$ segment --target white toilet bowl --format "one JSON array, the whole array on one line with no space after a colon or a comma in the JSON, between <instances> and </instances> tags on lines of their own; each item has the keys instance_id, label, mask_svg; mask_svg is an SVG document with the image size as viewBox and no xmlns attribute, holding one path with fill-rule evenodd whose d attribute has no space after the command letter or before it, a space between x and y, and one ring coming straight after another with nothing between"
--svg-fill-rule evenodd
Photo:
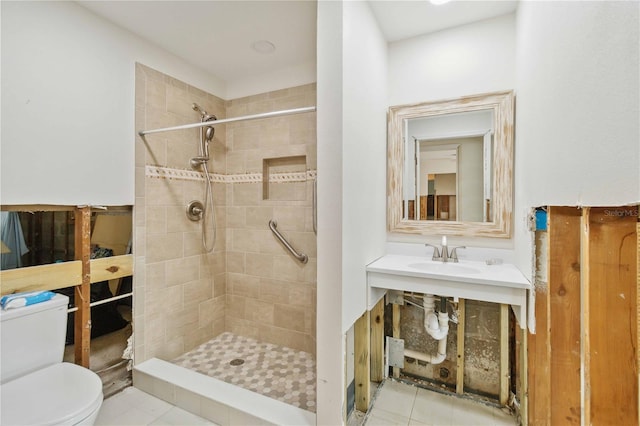
<instances>
[{"instance_id":1,"label":"white toilet bowl","mask_svg":"<svg viewBox=\"0 0 640 426\"><path fill-rule=\"evenodd\" d=\"M102 386L100 378L93 372L78 365L67 363L57 363L2 384L0 388L1 396L0 425L93 425L103 401Z\"/></svg>"}]
</instances>

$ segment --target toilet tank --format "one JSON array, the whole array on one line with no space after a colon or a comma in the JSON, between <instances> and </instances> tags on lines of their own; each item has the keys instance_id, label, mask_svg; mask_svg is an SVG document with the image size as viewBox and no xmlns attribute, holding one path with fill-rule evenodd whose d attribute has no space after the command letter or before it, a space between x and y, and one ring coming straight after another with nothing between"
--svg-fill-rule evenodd
<instances>
[{"instance_id":1,"label":"toilet tank","mask_svg":"<svg viewBox=\"0 0 640 426\"><path fill-rule=\"evenodd\" d=\"M4 383L13 379L53 364L63 362L66 331L68 297L58 294L48 301L20 308L5 310L0 309L0 383Z\"/></svg>"}]
</instances>

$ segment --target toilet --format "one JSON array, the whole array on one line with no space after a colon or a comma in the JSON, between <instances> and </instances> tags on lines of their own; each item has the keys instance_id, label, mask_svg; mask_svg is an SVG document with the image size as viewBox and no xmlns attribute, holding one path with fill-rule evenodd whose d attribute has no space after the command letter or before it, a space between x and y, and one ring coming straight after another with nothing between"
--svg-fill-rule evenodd
<instances>
[{"instance_id":1,"label":"toilet","mask_svg":"<svg viewBox=\"0 0 640 426\"><path fill-rule=\"evenodd\" d=\"M86 368L63 361L66 330L68 296L56 294L51 300L16 309L0 310L0 403L0 425L93 425L103 401L102 383L98 375Z\"/></svg>"}]
</instances>

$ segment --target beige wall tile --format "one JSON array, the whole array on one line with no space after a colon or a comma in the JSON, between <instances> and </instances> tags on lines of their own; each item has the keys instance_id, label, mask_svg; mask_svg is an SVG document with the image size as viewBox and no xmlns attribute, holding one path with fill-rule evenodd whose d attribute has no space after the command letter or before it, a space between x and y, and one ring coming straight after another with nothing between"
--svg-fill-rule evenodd
<instances>
[{"instance_id":1,"label":"beige wall tile","mask_svg":"<svg viewBox=\"0 0 640 426\"><path fill-rule=\"evenodd\" d=\"M211 280L205 279L201 279L194 281L188 282L183 285L183 295L185 301L192 302L202 303L203 301L212 300L213 294L213 284Z\"/></svg>"},{"instance_id":2,"label":"beige wall tile","mask_svg":"<svg viewBox=\"0 0 640 426\"><path fill-rule=\"evenodd\" d=\"M153 356L169 359L226 330L299 349L314 352L315 334L315 258L305 266L297 264L273 236L267 226L269 219L276 218L288 238L315 256L315 236L310 232L310 186L303 181L295 191L281 185L273 191L301 199L290 201L262 200L262 183L213 184L218 230L214 254L206 255L201 246L200 224L187 221L184 212L185 204L194 199L204 200L205 182L145 178L143 164L157 165L189 170L188 159L198 154L199 130L192 129L147 136L146 141L138 140L136 148L136 254L145 264L144 273L136 273L135 290L142 295L136 302L136 353L147 358ZM221 118L307 105L315 101L315 85L302 86L230 101L226 101L142 65L137 65L136 109L136 126L152 129L194 122L199 118L190 106L194 102ZM303 154L307 156L306 169L315 163L315 113L261 121L230 124L216 128L216 135L210 146L210 172L222 174L262 172L263 159Z\"/></svg>"},{"instance_id":3,"label":"beige wall tile","mask_svg":"<svg viewBox=\"0 0 640 426\"><path fill-rule=\"evenodd\" d=\"M183 284L197 280L200 278L200 256L194 256L190 257L182 257L164 261L166 272L166 281L168 286L171 286L179 284Z\"/></svg>"},{"instance_id":4,"label":"beige wall tile","mask_svg":"<svg viewBox=\"0 0 640 426\"><path fill-rule=\"evenodd\" d=\"M212 277L216 274L222 271L225 271L226 265L226 250L215 250L214 252L209 254L206 256L201 257L201 277L204 277L203 270L208 274L206 276Z\"/></svg>"},{"instance_id":5,"label":"beige wall tile","mask_svg":"<svg viewBox=\"0 0 640 426\"><path fill-rule=\"evenodd\" d=\"M197 122L200 118L198 113L191 108L195 98L187 92L185 84L174 84L166 85L166 111L188 118L192 122Z\"/></svg>"},{"instance_id":6,"label":"beige wall tile","mask_svg":"<svg viewBox=\"0 0 640 426\"><path fill-rule=\"evenodd\" d=\"M260 333L259 326L251 322L244 319L235 317L231 315L227 315L225 320L226 324L226 329L231 332L237 334L248 337L256 339L260 339Z\"/></svg>"},{"instance_id":7,"label":"beige wall tile","mask_svg":"<svg viewBox=\"0 0 640 426\"><path fill-rule=\"evenodd\" d=\"M246 207L235 207L229 206L231 207L227 207L227 229L236 228L244 228L246 221Z\"/></svg>"},{"instance_id":8,"label":"beige wall tile","mask_svg":"<svg viewBox=\"0 0 640 426\"><path fill-rule=\"evenodd\" d=\"M274 219L274 211L273 207L269 206L250 206L245 209L246 218L245 219L246 224L245 227L247 228L264 229L268 227L268 224L271 219Z\"/></svg>"},{"instance_id":9,"label":"beige wall tile","mask_svg":"<svg viewBox=\"0 0 640 426\"><path fill-rule=\"evenodd\" d=\"M165 262L159 262L157 263L147 263L145 269L145 277L146 285L149 289L156 288L162 288L167 287L166 273L165 268Z\"/></svg>"},{"instance_id":10,"label":"beige wall tile","mask_svg":"<svg viewBox=\"0 0 640 426\"><path fill-rule=\"evenodd\" d=\"M232 197L230 206L255 206L262 198L262 185L258 183L233 183L232 186Z\"/></svg>"},{"instance_id":11,"label":"beige wall tile","mask_svg":"<svg viewBox=\"0 0 640 426\"><path fill-rule=\"evenodd\" d=\"M304 307L279 304L276 304L274 311L274 325L278 327L303 332L307 331L305 319L305 311Z\"/></svg>"},{"instance_id":12,"label":"beige wall tile","mask_svg":"<svg viewBox=\"0 0 640 426\"><path fill-rule=\"evenodd\" d=\"M290 305L306 307L308 311L315 310L314 298L313 295L316 291L315 287L308 284L297 283L292 285L288 288L287 300Z\"/></svg>"},{"instance_id":13,"label":"beige wall tile","mask_svg":"<svg viewBox=\"0 0 640 426\"><path fill-rule=\"evenodd\" d=\"M228 291L226 297L226 306L225 310L227 318L232 317L240 318L244 318L245 316L246 297L236 295L232 294Z\"/></svg>"},{"instance_id":14,"label":"beige wall tile","mask_svg":"<svg viewBox=\"0 0 640 426\"><path fill-rule=\"evenodd\" d=\"M136 196L135 204L133 208L134 219L134 223L136 227L144 228L146 223L145 206L145 199L143 195L141 196Z\"/></svg>"},{"instance_id":15,"label":"beige wall tile","mask_svg":"<svg viewBox=\"0 0 640 426\"><path fill-rule=\"evenodd\" d=\"M227 293L226 284L227 274L224 272L215 275L213 284L214 288L214 297L223 297Z\"/></svg>"},{"instance_id":16,"label":"beige wall tile","mask_svg":"<svg viewBox=\"0 0 640 426\"><path fill-rule=\"evenodd\" d=\"M274 326L264 325L259 326L260 337L262 340L297 350L314 353L316 349L307 347L307 341L305 333L295 331Z\"/></svg>"},{"instance_id":17,"label":"beige wall tile","mask_svg":"<svg viewBox=\"0 0 640 426\"><path fill-rule=\"evenodd\" d=\"M226 255L226 266L227 272L236 273L245 273L245 252L240 252L228 251Z\"/></svg>"},{"instance_id":18,"label":"beige wall tile","mask_svg":"<svg viewBox=\"0 0 640 426\"><path fill-rule=\"evenodd\" d=\"M276 256L274 258L274 270L277 271L277 277L282 280L298 282L304 280L304 270L307 266L300 263L294 258L287 254L288 255Z\"/></svg>"},{"instance_id":19,"label":"beige wall tile","mask_svg":"<svg viewBox=\"0 0 640 426\"><path fill-rule=\"evenodd\" d=\"M231 129L228 135L228 141L233 151L252 149L257 149L260 145L260 139L262 135L262 129L260 125L249 123L247 125Z\"/></svg>"},{"instance_id":20,"label":"beige wall tile","mask_svg":"<svg viewBox=\"0 0 640 426\"><path fill-rule=\"evenodd\" d=\"M173 259L181 257L183 253L183 242L181 233L171 233L173 234L159 235L147 235L146 244L146 256L147 262L151 263Z\"/></svg>"},{"instance_id":21,"label":"beige wall tile","mask_svg":"<svg viewBox=\"0 0 640 426\"><path fill-rule=\"evenodd\" d=\"M188 170L192 170L190 164L190 159L199 155L199 141L198 136L189 137L185 136L181 136L177 141L175 136L173 140L169 139L167 141L167 157L166 166L172 168Z\"/></svg>"},{"instance_id":22,"label":"beige wall tile","mask_svg":"<svg viewBox=\"0 0 640 426\"><path fill-rule=\"evenodd\" d=\"M183 308L183 293L182 288L179 284L174 286L161 288L147 288L146 297L146 305L145 307L147 314L154 315L160 315L169 313L174 314L180 312ZM164 321L165 326L170 325L175 319L172 314L172 318Z\"/></svg>"},{"instance_id":23,"label":"beige wall tile","mask_svg":"<svg viewBox=\"0 0 640 426\"><path fill-rule=\"evenodd\" d=\"M145 93L145 101L147 106L151 108L160 109L165 110L167 97L166 90L166 85L162 82L151 79L146 80Z\"/></svg>"},{"instance_id":24,"label":"beige wall tile","mask_svg":"<svg viewBox=\"0 0 640 426\"><path fill-rule=\"evenodd\" d=\"M156 206L152 205L145 208L146 225L146 230L147 234L167 234L167 226L166 207L162 206Z\"/></svg>"},{"instance_id":25,"label":"beige wall tile","mask_svg":"<svg viewBox=\"0 0 640 426\"><path fill-rule=\"evenodd\" d=\"M224 298L217 298L213 299L210 299L203 301L198 304L199 326L200 327L212 326L215 320L224 319L225 311L225 305Z\"/></svg>"},{"instance_id":26,"label":"beige wall tile","mask_svg":"<svg viewBox=\"0 0 640 426\"><path fill-rule=\"evenodd\" d=\"M179 206L183 204L183 183L182 181L153 178L146 178L146 205L149 206L155 205L156 206L178 205Z\"/></svg>"},{"instance_id":27,"label":"beige wall tile","mask_svg":"<svg viewBox=\"0 0 640 426\"><path fill-rule=\"evenodd\" d=\"M307 197L306 182L286 182L282 183L270 183L269 188L269 200L289 200L306 201Z\"/></svg>"},{"instance_id":28,"label":"beige wall tile","mask_svg":"<svg viewBox=\"0 0 640 426\"><path fill-rule=\"evenodd\" d=\"M183 194L182 203L185 207L191 200L201 200L204 204L204 198L206 183L203 179L202 181L185 181L183 184Z\"/></svg>"},{"instance_id":29,"label":"beige wall tile","mask_svg":"<svg viewBox=\"0 0 640 426\"><path fill-rule=\"evenodd\" d=\"M256 253L246 253L245 268L246 266L246 274L259 277L268 278L272 278L274 275L274 271L273 256L271 255Z\"/></svg>"},{"instance_id":30,"label":"beige wall tile","mask_svg":"<svg viewBox=\"0 0 640 426\"><path fill-rule=\"evenodd\" d=\"M191 232L183 232L184 256L187 257L203 254L202 239L202 235L200 229L198 229Z\"/></svg>"},{"instance_id":31,"label":"beige wall tile","mask_svg":"<svg viewBox=\"0 0 640 426\"><path fill-rule=\"evenodd\" d=\"M133 251L136 256L145 256L146 252L146 227L142 226L136 226L135 228L136 232L135 239L133 246Z\"/></svg>"},{"instance_id":32,"label":"beige wall tile","mask_svg":"<svg viewBox=\"0 0 640 426\"><path fill-rule=\"evenodd\" d=\"M249 298L246 301L246 308L247 320L252 321L258 324L265 324L272 325L274 322L274 304L255 299Z\"/></svg>"},{"instance_id":33,"label":"beige wall tile","mask_svg":"<svg viewBox=\"0 0 640 426\"><path fill-rule=\"evenodd\" d=\"M241 229L233 229L232 232L231 245L230 249L235 251L256 252L261 252L262 240L268 238L271 231L267 230Z\"/></svg>"},{"instance_id":34,"label":"beige wall tile","mask_svg":"<svg viewBox=\"0 0 640 426\"><path fill-rule=\"evenodd\" d=\"M227 292L233 295L251 298L258 298L260 293L260 281L259 277L233 273L227 273Z\"/></svg>"},{"instance_id":35,"label":"beige wall tile","mask_svg":"<svg viewBox=\"0 0 640 426\"><path fill-rule=\"evenodd\" d=\"M202 223L189 220L186 215L186 205L171 205L166 207L166 228L167 232L199 232Z\"/></svg>"},{"instance_id":36,"label":"beige wall tile","mask_svg":"<svg viewBox=\"0 0 640 426\"><path fill-rule=\"evenodd\" d=\"M277 303L287 303L290 299L290 286L294 286L297 285L288 282L274 279L267 279L265 278L260 280L260 299L268 302Z\"/></svg>"},{"instance_id":37,"label":"beige wall tile","mask_svg":"<svg viewBox=\"0 0 640 426\"><path fill-rule=\"evenodd\" d=\"M306 231L306 216L311 213L306 208L297 206L280 206L273 206L273 217L278 221L278 230L289 231L299 231L301 232Z\"/></svg>"},{"instance_id":38,"label":"beige wall tile","mask_svg":"<svg viewBox=\"0 0 640 426\"><path fill-rule=\"evenodd\" d=\"M151 80L155 80L167 83L169 80L169 76L154 69L149 67L142 64L137 64L139 67L144 73L147 79Z\"/></svg>"}]
</instances>

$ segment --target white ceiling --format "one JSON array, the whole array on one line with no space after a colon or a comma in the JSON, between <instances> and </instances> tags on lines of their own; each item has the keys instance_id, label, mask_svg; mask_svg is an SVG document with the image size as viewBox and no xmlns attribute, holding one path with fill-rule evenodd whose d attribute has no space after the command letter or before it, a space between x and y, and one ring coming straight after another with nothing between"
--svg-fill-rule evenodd
<instances>
[{"instance_id":1,"label":"white ceiling","mask_svg":"<svg viewBox=\"0 0 640 426\"><path fill-rule=\"evenodd\" d=\"M315 63L316 41L316 0L280 1L267 0L253 1L238 0L232 1L210 0L206 1L78 1L82 6L153 43L227 82L252 77L305 63ZM516 8L517 1L456 1L440 6L434 6L427 1L371 0L370 5L383 33L388 41L395 41L513 12ZM268 40L277 47L273 54L259 53L251 49L251 43L260 40Z\"/></svg>"},{"instance_id":2,"label":"white ceiling","mask_svg":"<svg viewBox=\"0 0 640 426\"><path fill-rule=\"evenodd\" d=\"M392 42L442 30L511 13L516 10L518 1L495 0L469 0L465 1L455 0L439 6L431 4L428 0L409 0L405 1L383 0L369 0L371 8L387 41Z\"/></svg>"}]
</instances>

